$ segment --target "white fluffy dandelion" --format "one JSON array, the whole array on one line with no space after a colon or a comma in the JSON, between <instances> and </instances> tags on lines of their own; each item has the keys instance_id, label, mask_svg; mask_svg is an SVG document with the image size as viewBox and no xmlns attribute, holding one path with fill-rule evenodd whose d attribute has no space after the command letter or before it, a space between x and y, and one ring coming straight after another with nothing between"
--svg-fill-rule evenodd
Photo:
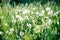
<instances>
[{"instance_id":1,"label":"white fluffy dandelion","mask_svg":"<svg viewBox=\"0 0 60 40\"><path fill-rule=\"evenodd\" d=\"M52 16L53 14L53 10L51 10L48 12L49 13L47 14Z\"/></svg>"},{"instance_id":2,"label":"white fluffy dandelion","mask_svg":"<svg viewBox=\"0 0 60 40\"><path fill-rule=\"evenodd\" d=\"M25 19L29 20L29 18L27 14L24 18Z\"/></svg>"},{"instance_id":3,"label":"white fluffy dandelion","mask_svg":"<svg viewBox=\"0 0 60 40\"><path fill-rule=\"evenodd\" d=\"M4 32L0 31L0 35L3 35L3 33Z\"/></svg>"},{"instance_id":4,"label":"white fluffy dandelion","mask_svg":"<svg viewBox=\"0 0 60 40\"><path fill-rule=\"evenodd\" d=\"M12 28L8 31L13 32L15 30Z\"/></svg>"},{"instance_id":5,"label":"white fluffy dandelion","mask_svg":"<svg viewBox=\"0 0 60 40\"><path fill-rule=\"evenodd\" d=\"M38 17L39 16L39 12L36 12L36 16Z\"/></svg>"},{"instance_id":6,"label":"white fluffy dandelion","mask_svg":"<svg viewBox=\"0 0 60 40\"><path fill-rule=\"evenodd\" d=\"M10 35L13 34L14 30L12 27L9 31L6 32Z\"/></svg>"},{"instance_id":7,"label":"white fluffy dandelion","mask_svg":"<svg viewBox=\"0 0 60 40\"><path fill-rule=\"evenodd\" d=\"M30 29L32 26L32 24L28 23L27 24L27 25Z\"/></svg>"},{"instance_id":8,"label":"white fluffy dandelion","mask_svg":"<svg viewBox=\"0 0 60 40\"><path fill-rule=\"evenodd\" d=\"M44 14L45 12L45 10L42 10L41 13Z\"/></svg>"},{"instance_id":9,"label":"white fluffy dandelion","mask_svg":"<svg viewBox=\"0 0 60 40\"><path fill-rule=\"evenodd\" d=\"M24 34L24 32L20 31L20 36L23 36Z\"/></svg>"},{"instance_id":10,"label":"white fluffy dandelion","mask_svg":"<svg viewBox=\"0 0 60 40\"><path fill-rule=\"evenodd\" d=\"M59 25L59 21L57 21L57 25Z\"/></svg>"},{"instance_id":11,"label":"white fluffy dandelion","mask_svg":"<svg viewBox=\"0 0 60 40\"><path fill-rule=\"evenodd\" d=\"M40 16L44 16L45 10L42 10L40 14L38 15Z\"/></svg>"},{"instance_id":12,"label":"white fluffy dandelion","mask_svg":"<svg viewBox=\"0 0 60 40\"><path fill-rule=\"evenodd\" d=\"M28 14L30 11L27 9L26 9L21 12L24 14Z\"/></svg>"},{"instance_id":13,"label":"white fluffy dandelion","mask_svg":"<svg viewBox=\"0 0 60 40\"><path fill-rule=\"evenodd\" d=\"M52 24L52 20L50 19L48 19L46 23L46 25L51 25Z\"/></svg>"},{"instance_id":14,"label":"white fluffy dandelion","mask_svg":"<svg viewBox=\"0 0 60 40\"><path fill-rule=\"evenodd\" d=\"M20 15L16 15L16 18L20 19L19 20L19 21L23 21L23 19Z\"/></svg>"},{"instance_id":15,"label":"white fluffy dandelion","mask_svg":"<svg viewBox=\"0 0 60 40\"><path fill-rule=\"evenodd\" d=\"M47 12L51 10L50 7L47 7L46 10Z\"/></svg>"},{"instance_id":16,"label":"white fluffy dandelion","mask_svg":"<svg viewBox=\"0 0 60 40\"><path fill-rule=\"evenodd\" d=\"M16 15L16 18L20 18L21 16L20 15Z\"/></svg>"}]
</instances>

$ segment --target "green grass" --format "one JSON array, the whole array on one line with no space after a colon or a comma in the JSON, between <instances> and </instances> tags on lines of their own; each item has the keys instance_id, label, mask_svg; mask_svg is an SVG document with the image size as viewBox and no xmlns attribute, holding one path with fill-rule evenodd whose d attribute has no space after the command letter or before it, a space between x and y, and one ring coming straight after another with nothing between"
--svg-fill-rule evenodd
<instances>
[{"instance_id":1,"label":"green grass","mask_svg":"<svg viewBox=\"0 0 60 40\"><path fill-rule=\"evenodd\" d=\"M23 4L16 6L15 5L13 9L10 5L6 4L8 5L3 5L3 7L0 6L0 37L1 35L0 40L60 40L60 39L56 39L59 37L57 35L59 34L57 33L58 31L57 32L58 28L60 28L59 20L60 14L60 7L52 4L46 3L48 4L42 5L39 3L33 4L35 3L30 3L32 4L27 5L29 4L23 5Z\"/></svg>"}]
</instances>

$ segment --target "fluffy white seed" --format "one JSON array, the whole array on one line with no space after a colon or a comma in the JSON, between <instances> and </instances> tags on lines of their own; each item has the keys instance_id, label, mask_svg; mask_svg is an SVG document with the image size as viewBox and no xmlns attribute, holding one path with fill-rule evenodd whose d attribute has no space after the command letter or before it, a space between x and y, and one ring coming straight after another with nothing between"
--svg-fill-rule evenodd
<instances>
[{"instance_id":1,"label":"fluffy white seed","mask_svg":"<svg viewBox=\"0 0 60 40\"><path fill-rule=\"evenodd\" d=\"M24 9L22 13L24 14L28 14L30 11L27 9L25 9L25 11Z\"/></svg>"},{"instance_id":2,"label":"fluffy white seed","mask_svg":"<svg viewBox=\"0 0 60 40\"><path fill-rule=\"evenodd\" d=\"M0 31L0 35L3 35L3 33L4 32Z\"/></svg>"},{"instance_id":3,"label":"fluffy white seed","mask_svg":"<svg viewBox=\"0 0 60 40\"><path fill-rule=\"evenodd\" d=\"M51 10L50 7L47 7L46 10L47 12Z\"/></svg>"},{"instance_id":4,"label":"fluffy white seed","mask_svg":"<svg viewBox=\"0 0 60 40\"><path fill-rule=\"evenodd\" d=\"M12 28L8 31L13 32L15 30Z\"/></svg>"},{"instance_id":5,"label":"fluffy white seed","mask_svg":"<svg viewBox=\"0 0 60 40\"><path fill-rule=\"evenodd\" d=\"M32 24L28 23L27 24L27 25L30 29L32 26Z\"/></svg>"},{"instance_id":6,"label":"fluffy white seed","mask_svg":"<svg viewBox=\"0 0 60 40\"><path fill-rule=\"evenodd\" d=\"M20 34L20 36L23 36L24 34L25 33L21 31Z\"/></svg>"},{"instance_id":7,"label":"fluffy white seed","mask_svg":"<svg viewBox=\"0 0 60 40\"><path fill-rule=\"evenodd\" d=\"M44 14L45 12L45 10L42 10L41 13Z\"/></svg>"},{"instance_id":8,"label":"fluffy white seed","mask_svg":"<svg viewBox=\"0 0 60 40\"><path fill-rule=\"evenodd\" d=\"M28 20L29 20L29 19L28 15L23 18Z\"/></svg>"}]
</instances>

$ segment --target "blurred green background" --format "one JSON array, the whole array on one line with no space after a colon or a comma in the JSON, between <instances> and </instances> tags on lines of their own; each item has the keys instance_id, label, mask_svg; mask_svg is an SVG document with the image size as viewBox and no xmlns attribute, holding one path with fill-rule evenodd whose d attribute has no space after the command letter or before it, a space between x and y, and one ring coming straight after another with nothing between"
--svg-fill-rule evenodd
<instances>
[{"instance_id":1,"label":"blurred green background","mask_svg":"<svg viewBox=\"0 0 60 40\"><path fill-rule=\"evenodd\" d=\"M0 0L0 40L60 40L60 0Z\"/></svg>"}]
</instances>

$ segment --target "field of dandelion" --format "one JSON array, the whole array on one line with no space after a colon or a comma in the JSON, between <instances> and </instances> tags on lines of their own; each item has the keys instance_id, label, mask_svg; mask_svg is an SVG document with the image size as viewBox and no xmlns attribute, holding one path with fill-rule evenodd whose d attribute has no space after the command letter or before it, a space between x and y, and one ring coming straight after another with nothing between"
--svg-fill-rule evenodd
<instances>
[{"instance_id":1,"label":"field of dandelion","mask_svg":"<svg viewBox=\"0 0 60 40\"><path fill-rule=\"evenodd\" d=\"M0 40L60 40L59 36L57 35L59 34L58 31L60 28L60 22L59 24L60 20L59 22L60 18L60 7L56 5L50 3L44 4L46 5L42 5L39 3L31 3L28 5L29 4L23 5L23 4L16 6L14 6L14 8L9 5L10 4L5 5L4 4L2 8L0 5Z\"/></svg>"}]
</instances>

